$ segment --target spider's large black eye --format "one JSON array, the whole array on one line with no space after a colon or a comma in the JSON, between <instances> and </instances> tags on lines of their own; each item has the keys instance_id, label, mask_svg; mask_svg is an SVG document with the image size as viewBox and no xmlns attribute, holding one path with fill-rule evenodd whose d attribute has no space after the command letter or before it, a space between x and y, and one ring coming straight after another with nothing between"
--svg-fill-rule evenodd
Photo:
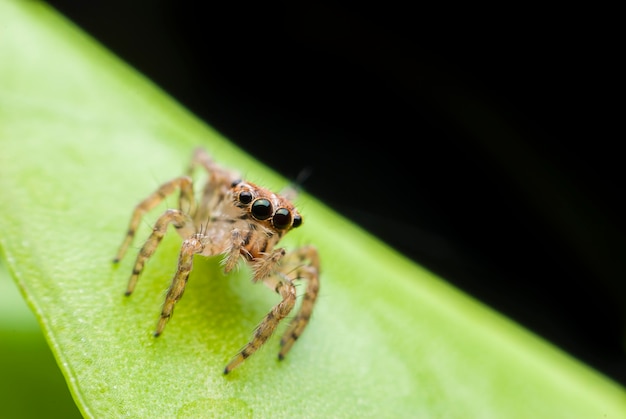
<instances>
[{"instance_id":1,"label":"spider's large black eye","mask_svg":"<svg viewBox=\"0 0 626 419\"><path fill-rule=\"evenodd\" d=\"M272 221L275 228L281 229L285 229L291 225L292 218L291 214L289 210L285 208L279 208L274 214Z\"/></svg>"},{"instance_id":2,"label":"spider's large black eye","mask_svg":"<svg viewBox=\"0 0 626 419\"><path fill-rule=\"evenodd\" d=\"M247 204L251 202L252 200L252 193L248 191L242 191L239 195L239 201L244 204Z\"/></svg>"},{"instance_id":3,"label":"spider's large black eye","mask_svg":"<svg viewBox=\"0 0 626 419\"><path fill-rule=\"evenodd\" d=\"M293 223L292 227L294 228L299 227L302 223L302 217L298 214L296 215L295 215L293 219Z\"/></svg>"},{"instance_id":4,"label":"spider's large black eye","mask_svg":"<svg viewBox=\"0 0 626 419\"><path fill-rule=\"evenodd\" d=\"M257 199L252 205L251 210L254 217L259 220L266 220L271 216L272 212L272 206L269 200L265 199Z\"/></svg>"}]
</instances>

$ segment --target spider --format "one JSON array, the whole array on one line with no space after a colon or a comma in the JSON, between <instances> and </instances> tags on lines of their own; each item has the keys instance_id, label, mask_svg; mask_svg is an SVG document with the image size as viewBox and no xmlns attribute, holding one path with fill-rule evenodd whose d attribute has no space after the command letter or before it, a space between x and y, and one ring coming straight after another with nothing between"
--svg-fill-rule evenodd
<instances>
[{"instance_id":1,"label":"spider","mask_svg":"<svg viewBox=\"0 0 626 419\"><path fill-rule=\"evenodd\" d=\"M235 268L241 258L252 267L253 282L261 281L283 299L272 308L257 327L252 338L224 369L224 374L228 374L259 349L273 333L279 324L294 308L296 301L295 280L305 280L307 285L299 310L290 323L280 342L279 361L284 358L308 324L319 290L319 256L314 246L305 246L290 252L276 246L284 235L302 224L302 217L286 195L282 196L250 182L243 181L233 173L220 167L213 161L205 150L199 148L194 151L187 175L178 177L166 182L135 207L124 239L113 262L117 263L122 259L133 240L143 215L180 188L178 209L167 209L157 220L149 237L138 253L126 291L127 297L133 292L146 263L153 254L171 223L183 239L176 270L166 296L154 334L155 338L161 335L183 293L193 266L194 255L199 254L206 257L221 255L223 268L226 273ZM197 203L194 195L194 189L191 175L197 166L204 168L208 174L208 178Z\"/></svg>"}]
</instances>

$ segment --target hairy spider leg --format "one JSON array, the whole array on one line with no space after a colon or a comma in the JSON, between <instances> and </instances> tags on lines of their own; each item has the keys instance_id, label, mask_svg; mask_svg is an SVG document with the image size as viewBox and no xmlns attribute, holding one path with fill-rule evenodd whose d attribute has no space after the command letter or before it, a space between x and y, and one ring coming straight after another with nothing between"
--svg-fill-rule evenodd
<instances>
[{"instance_id":1,"label":"hairy spider leg","mask_svg":"<svg viewBox=\"0 0 626 419\"><path fill-rule=\"evenodd\" d=\"M187 175L190 176L192 175L196 166L201 166L209 173L216 171L223 171L213 160L210 156L206 151L206 150L198 146L193 152L191 161L187 171Z\"/></svg>"},{"instance_id":2,"label":"hairy spider leg","mask_svg":"<svg viewBox=\"0 0 626 419\"><path fill-rule=\"evenodd\" d=\"M274 274L263 279L264 283L271 288L283 298L266 316L256 329L252 339L230 362L224 369L224 374L227 374L239 365L258 350L274 332L277 326L292 310L295 305L296 299L296 290L293 283Z\"/></svg>"},{"instance_id":3,"label":"hairy spider leg","mask_svg":"<svg viewBox=\"0 0 626 419\"><path fill-rule=\"evenodd\" d=\"M286 255L286 251L282 248L278 248L273 250L271 254L267 254L264 258L259 258L254 261L253 268L253 282L256 282L268 276L277 270L279 261Z\"/></svg>"},{"instance_id":4,"label":"hairy spider leg","mask_svg":"<svg viewBox=\"0 0 626 419\"><path fill-rule=\"evenodd\" d=\"M144 268L146 262L153 254L166 233L170 223L183 234L188 236L194 233L194 228L193 220L186 214L180 210L174 209L168 209L157 220L151 234L138 253L131 276L129 280L126 292L127 296L131 294L134 290L139 277Z\"/></svg>"},{"instance_id":5,"label":"hairy spider leg","mask_svg":"<svg viewBox=\"0 0 626 419\"><path fill-rule=\"evenodd\" d=\"M196 148L193 153L191 161L187 172L190 177L193 174L196 167L201 166L209 176L208 180L205 184L202 192L199 205L196 212L193 217L197 224L206 223L213 221L211 211L218 206L219 203L224 201L230 190L233 182L237 181L239 178L236 174L217 165L203 148Z\"/></svg>"},{"instance_id":6,"label":"hairy spider leg","mask_svg":"<svg viewBox=\"0 0 626 419\"><path fill-rule=\"evenodd\" d=\"M285 266L288 266L292 263L297 263L296 268L289 274L294 276L294 280L305 280L307 283L307 287L302 299L299 311L295 318L291 321L280 342L281 348L278 357L282 360L302 333L309 322L319 291L319 278L320 268L318 251L312 246L306 246L289 253L285 261Z\"/></svg>"},{"instance_id":7,"label":"hairy spider leg","mask_svg":"<svg viewBox=\"0 0 626 419\"><path fill-rule=\"evenodd\" d=\"M162 307L162 311L153 336L158 337L163 331L167 322L172 315L175 306L182 296L186 286L190 273L193 268L193 259L194 255L203 252L205 246L204 239L207 237L202 234L194 234L183 242L180 252L178 261L177 270L173 278Z\"/></svg>"},{"instance_id":8,"label":"hairy spider leg","mask_svg":"<svg viewBox=\"0 0 626 419\"><path fill-rule=\"evenodd\" d=\"M178 206L180 210L187 210L186 213L193 215L196 211L196 204L194 196L192 179L187 176L181 176L163 184L154 192L136 206L133 212L125 238L122 243L113 262L117 263L122 259L133 240L142 217L146 213L158 205L178 188L180 188L179 202Z\"/></svg>"},{"instance_id":9,"label":"hairy spider leg","mask_svg":"<svg viewBox=\"0 0 626 419\"><path fill-rule=\"evenodd\" d=\"M307 280L307 287L298 313L289 326L281 340L281 350L278 356L281 361L304 330L308 323L319 291L319 259L317 251L313 246L307 246L286 255L284 249L275 249L271 254L255 263L254 268L255 273L254 281L261 280L282 297L282 301L277 304L267 315L257 328L252 339L231 361L225 368L224 373L227 374L258 350L274 332L278 325L294 308L296 299L295 280ZM279 265L279 261L284 264Z\"/></svg>"}]
</instances>

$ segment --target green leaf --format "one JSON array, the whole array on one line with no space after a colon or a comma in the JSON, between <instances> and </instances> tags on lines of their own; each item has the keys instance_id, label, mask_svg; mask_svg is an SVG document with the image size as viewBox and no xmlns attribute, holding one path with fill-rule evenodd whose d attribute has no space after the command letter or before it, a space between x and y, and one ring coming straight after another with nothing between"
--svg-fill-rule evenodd
<instances>
[{"instance_id":1,"label":"green leaf","mask_svg":"<svg viewBox=\"0 0 626 419\"><path fill-rule=\"evenodd\" d=\"M410 262L304 193L297 201L306 223L284 240L288 248L311 242L319 248L322 264L321 295L309 327L284 361L277 361L278 335L227 377L222 374L223 367L248 340L253 329L278 298L264 287L252 284L248 268L223 276L217 260L198 257L186 291L162 337L151 337L167 286L174 270L181 239L171 231L147 266L134 294L126 299L124 292L134 255L128 255L117 268L110 262L125 233L132 207L163 182L183 172L194 146L204 145L219 163L240 171L253 181L278 189L287 183L227 141L39 1L0 1L0 245L7 265L35 313L81 412L87 417L299 417L597 417L618 418L626 409L625 390ZM158 214L176 201L174 196L148 216L137 236L144 240Z\"/></svg>"}]
</instances>

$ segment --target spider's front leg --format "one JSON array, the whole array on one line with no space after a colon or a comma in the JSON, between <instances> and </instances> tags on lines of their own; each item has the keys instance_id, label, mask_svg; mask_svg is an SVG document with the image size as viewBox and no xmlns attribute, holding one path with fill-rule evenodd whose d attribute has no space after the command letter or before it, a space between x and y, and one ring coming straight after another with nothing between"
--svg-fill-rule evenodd
<instances>
[{"instance_id":1,"label":"spider's front leg","mask_svg":"<svg viewBox=\"0 0 626 419\"><path fill-rule=\"evenodd\" d=\"M162 333L168 320L172 316L175 305L181 298L185 289L190 273L193 268L193 258L195 254L202 253L205 247L205 236L201 234L194 234L183 242L178 261L177 269L167 293L167 295L162 307L162 311L153 336L158 337Z\"/></svg>"},{"instance_id":2,"label":"spider's front leg","mask_svg":"<svg viewBox=\"0 0 626 419\"><path fill-rule=\"evenodd\" d=\"M231 361L224 369L224 374L227 374L239 365L258 350L268 339L273 333L280 322L283 319L289 314L295 305L296 297L296 290L294 285L291 281L282 279L275 275L264 278L265 283L282 297L282 301L277 304L266 316L256 329L252 339Z\"/></svg>"},{"instance_id":3,"label":"spider's front leg","mask_svg":"<svg viewBox=\"0 0 626 419\"><path fill-rule=\"evenodd\" d=\"M308 324L319 292L319 277L320 271L319 256L316 248L312 246L304 246L285 256L281 271L286 275L291 276L293 280L302 279L307 282L307 287L302 299L301 305L298 313L292 321L282 337L280 342L281 348L278 357L282 360L302 333Z\"/></svg>"},{"instance_id":4,"label":"spider's front leg","mask_svg":"<svg viewBox=\"0 0 626 419\"><path fill-rule=\"evenodd\" d=\"M307 287L298 314L291 322L281 341L281 350L278 357L281 361L304 330L310 319L319 290L319 257L316 249L311 246L307 246L288 254L282 249L277 249L256 261L254 265L254 280L261 280L271 289L278 293L283 299L266 316L257 328L252 339L226 367L223 373L227 374L260 348L274 332L280 322L291 312L295 305L296 291L293 281L303 279L307 281Z\"/></svg>"}]
</instances>

